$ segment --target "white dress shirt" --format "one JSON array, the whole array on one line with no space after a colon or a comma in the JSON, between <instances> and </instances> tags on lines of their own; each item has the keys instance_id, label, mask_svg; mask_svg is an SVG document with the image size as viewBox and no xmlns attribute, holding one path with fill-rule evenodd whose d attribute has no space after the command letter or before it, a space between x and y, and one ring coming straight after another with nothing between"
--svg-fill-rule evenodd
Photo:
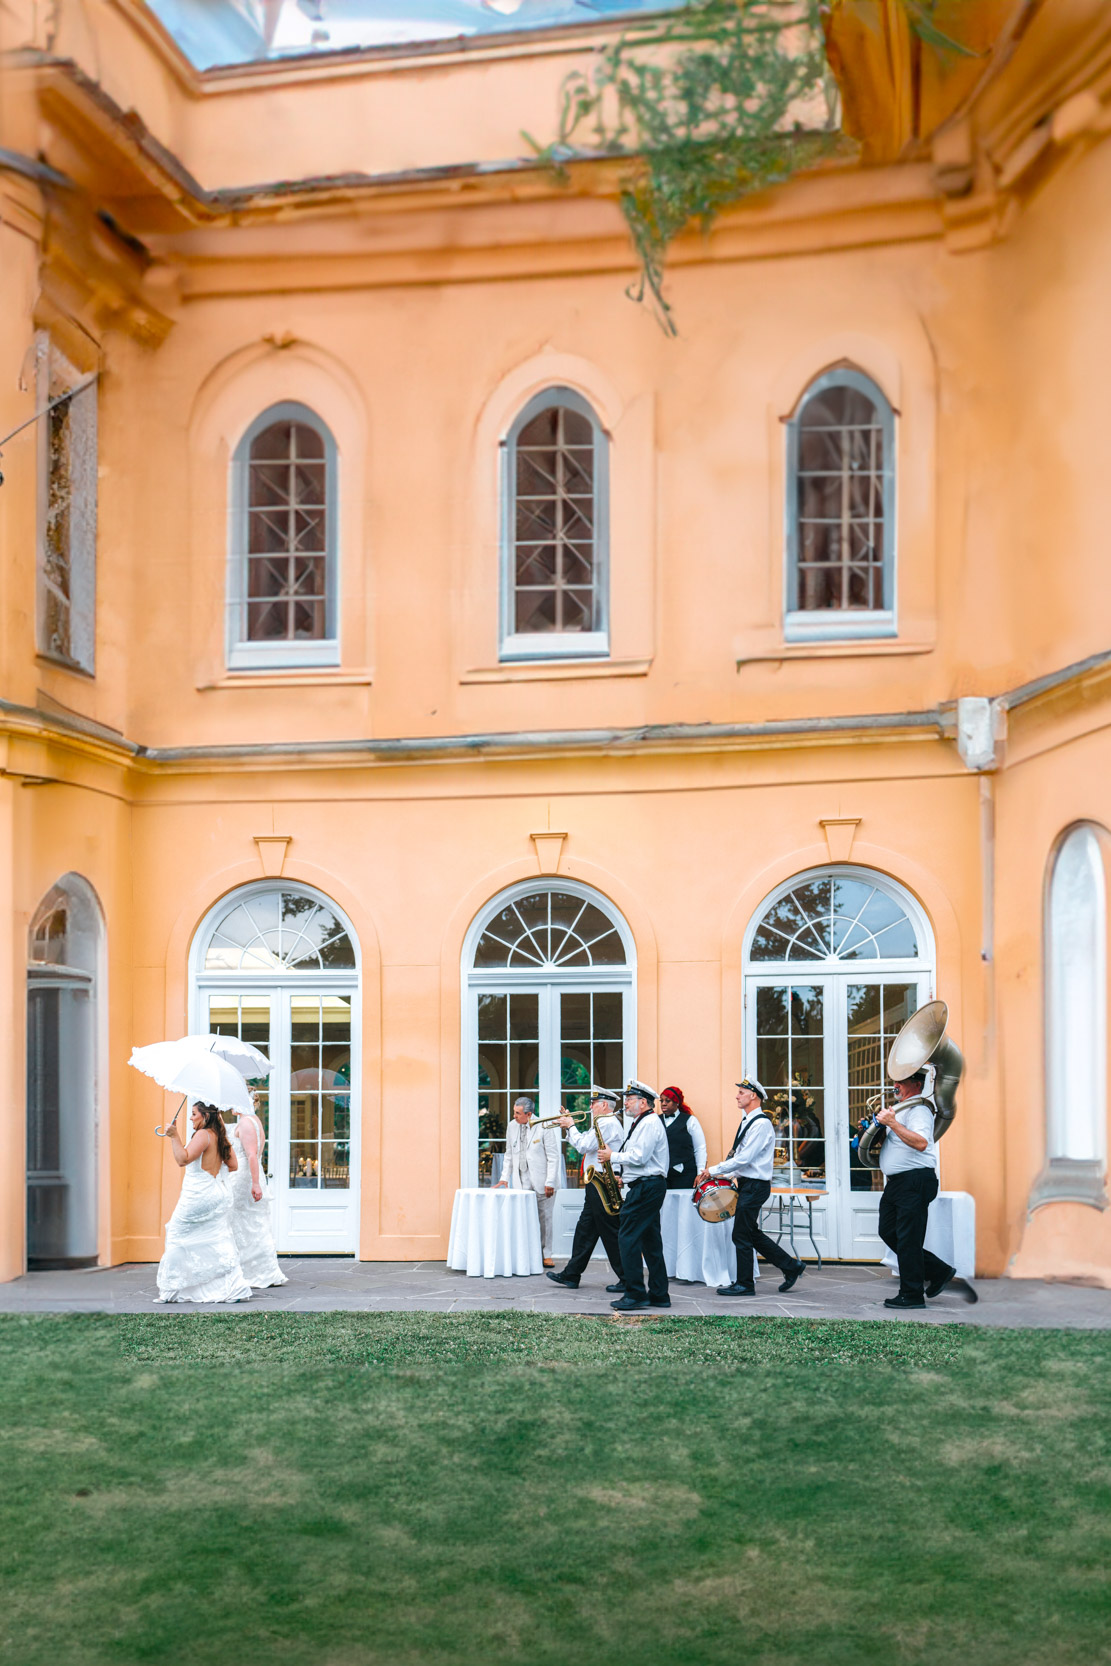
<instances>
[{"instance_id":1,"label":"white dress shirt","mask_svg":"<svg viewBox=\"0 0 1111 1666\"><path fill-rule=\"evenodd\" d=\"M560 1150L560 1132L557 1126L540 1127L533 1124L522 1125L512 1119L507 1127L505 1158L501 1179L512 1189L543 1191L546 1186L556 1187Z\"/></svg>"},{"instance_id":2,"label":"white dress shirt","mask_svg":"<svg viewBox=\"0 0 1111 1666\"><path fill-rule=\"evenodd\" d=\"M688 1118L688 1128L694 1148L695 1164L695 1174L699 1173L706 1167L707 1151L707 1144L704 1132L696 1116L692 1113ZM680 1113L676 1112L669 1115L665 1115L661 1118L665 1129L672 1124Z\"/></svg>"},{"instance_id":3,"label":"white dress shirt","mask_svg":"<svg viewBox=\"0 0 1111 1666\"><path fill-rule=\"evenodd\" d=\"M920 1134L927 1140L926 1148L920 1151L909 1145L889 1128L880 1146L879 1166L885 1177L916 1168L937 1169L937 1147L934 1138L934 1113L932 1100L927 1104L912 1104L905 1111L896 1107L896 1120L910 1131Z\"/></svg>"},{"instance_id":4,"label":"white dress shirt","mask_svg":"<svg viewBox=\"0 0 1111 1666\"><path fill-rule=\"evenodd\" d=\"M760 1111L752 1111L743 1117L733 1152L726 1158L709 1169L709 1174L726 1178L751 1178L770 1181L772 1177L776 1133L775 1128L767 1114Z\"/></svg>"},{"instance_id":5,"label":"white dress shirt","mask_svg":"<svg viewBox=\"0 0 1111 1666\"><path fill-rule=\"evenodd\" d=\"M599 1150L598 1142L593 1125L581 1131L575 1128L568 1131L567 1138L572 1147L583 1157L589 1157ZM624 1138L624 1129L621 1119L615 1114L603 1114L599 1119L599 1125L604 1138L609 1148L615 1151Z\"/></svg>"},{"instance_id":6,"label":"white dress shirt","mask_svg":"<svg viewBox=\"0 0 1111 1666\"><path fill-rule=\"evenodd\" d=\"M640 1179L656 1175L665 1179L669 1170L670 1157L666 1133L661 1118L652 1111L648 1111L631 1124L624 1138L624 1150L613 1150L612 1166L628 1185Z\"/></svg>"}]
</instances>

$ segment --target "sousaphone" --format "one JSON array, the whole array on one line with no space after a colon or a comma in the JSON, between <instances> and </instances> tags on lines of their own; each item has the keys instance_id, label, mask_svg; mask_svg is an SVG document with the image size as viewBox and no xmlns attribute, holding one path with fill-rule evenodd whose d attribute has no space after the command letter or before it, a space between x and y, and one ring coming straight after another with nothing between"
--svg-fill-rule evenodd
<instances>
[{"instance_id":1,"label":"sousaphone","mask_svg":"<svg viewBox=\"0 0 1111 1666\"><path fill-rule=\"evenodd\" d=\"M947 1036L948 1009L945 1002L939 1000L926 1004L906 1022L891 1045L887 1062L887 1073L893 1082L903 1081L930 1065L936 1070L932 1096L920 1096L900 1102L900 1109L927 1103L934 1111L934 1140L940 1139L952 1124L956 1113L956 1093L964 1068L964 1059L958 1047ZM859 1138L858 1155L862 1165L878 1169L880 1147L887 1131L883 1124L874 1121ZM882 1108L884 1095L882 1091L868 1100L868 1108Z\"/></svg>"}]
</instances>

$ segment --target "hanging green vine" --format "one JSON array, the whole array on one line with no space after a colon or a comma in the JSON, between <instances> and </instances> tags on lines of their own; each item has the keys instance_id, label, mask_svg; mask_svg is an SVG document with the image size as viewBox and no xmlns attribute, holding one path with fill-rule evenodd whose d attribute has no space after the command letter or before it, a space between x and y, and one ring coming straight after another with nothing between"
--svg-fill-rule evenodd
<instances>
[{"instance_id":1,"label":"hanging green vine","mask_svg":"<svg viewBox=\"0 0 1111 1666\"><path fill-rule=\"evenodd\" d=\"M707 230L721 209L824 158L856 150L838 128L836 87L828 67L821 23L822 0L690 0L673 13L631 26L598 53L589 71L573 73L564 83L557 138L546 147L523 135L539 157L566 176L566 163L577 155L627 157L630 165L621 185L620 202L640 265L640 276L627 292L638 301L649 299L666 331L675 334L675 324L662 288L667 247L692 222ZM936 0L901 0L911 26L923 41L963 51L931 21Z\"/></svg>"}]
</instances>

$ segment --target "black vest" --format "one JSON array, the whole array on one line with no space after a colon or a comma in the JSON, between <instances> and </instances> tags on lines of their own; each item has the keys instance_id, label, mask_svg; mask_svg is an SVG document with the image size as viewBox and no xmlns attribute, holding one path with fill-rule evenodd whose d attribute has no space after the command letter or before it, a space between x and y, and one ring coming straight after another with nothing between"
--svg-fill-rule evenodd
<instances>
[{"instance_id":1,"label":"black vest","mask_svg":"<svg viewBox=\"0 0 1111 1666\"><path fill-rule=\"evenodd\" d=\"M667 1178L667 1189L693 1187L696 1173L694 1144L689 1129L689 1112L681 1111L665 1128L669 1150L669 1170Z\"/></svg>"}]
</instances>

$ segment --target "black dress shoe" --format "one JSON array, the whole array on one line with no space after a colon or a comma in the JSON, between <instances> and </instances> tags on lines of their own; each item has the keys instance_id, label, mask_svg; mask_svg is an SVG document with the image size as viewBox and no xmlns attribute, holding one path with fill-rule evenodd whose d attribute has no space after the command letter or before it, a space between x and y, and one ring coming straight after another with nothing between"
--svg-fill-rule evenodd
<instances>
[{"instance_id":1,"label":"black dress shoe","mask_svg":"<svg viewBox=\"0 0 1111 1666\"><path fill-rule=\"evenodd\" d=\"M921 1297L916 1298L904 1296L901 1292L895 1296L884 1300L884 1306L888 1308L903 1309L924 1309L926 1305L925 1299Z\"/></svg>"},{"instance_id":2,"label":"black dress shoe","mask_svg":"<svg viewBox=\"0 0 1111 1666\"><path fill-rule=\"evenodd\" d=\"M672 1304L669 1296L661 1299L655 1299L649 1298L648 1305L655 1308L670 1308Z\"/></svg>"},{"instance_id":3,"label":"black dress shoe","mask_svg":"<svg viewBox=\"0 0 1111 1666\"><path fill-rule=\"evenodd\" d=\"M607 1293L622 1293L627 1289L623 1280L607 1285L605 1288Z\"/></svg>"},{"instance_id":4,"label":"black dress shoe","mask_svg":"<svg viewBox=\"0 0 1111 1666\"><path fill-rule=\"evenodd\" d=\"M791 1290L806 1269L806 1264L799 1259L793 1267L786 1271L784 1278L778 1288L780 1293L785 1293Z\"/></svg>"},{"instance_id":5,"label":"black dress shoe","mask_svg":"<svg viewBox=\"0 0 1111 1666\"><path fill-rule=\"evenodd\" d=\"M925 1295L930 1298L937 1297L956 1275L956 1269L952 1267L947 1267L945 1272L928 1283L925 1288Z\"/></svg>"},{"instance_id":6,"label":"black dress shoe","mask_svg":"<svg viewBox=\"0 0 1111 1666\"><path fill-rule=\"evenodd\" d=\"M618 1300L611 1302L611 1308L617 1311L637 1311L645 1309L649 1306L647 1299L634 1299L626 1294Z\"/></svg>"},{"instance_id":7,"label":"black dress shoe","mask_svg":"<svg viewBox=\"0 0 1111 1666\"><path fill-rule=\"evenodd\" d=\"M561 1272L551 1271L547 1271L546 1276L552 1281L556 1283L572 1289L578 1288L579 1280L574 1278L569 1279Z\"/></svg>"},{"instance_id":8,"label":"black dress shoe","mask_svg":"<svg viewBox=\"0 0 1111 1666\"><path fill-rule=\"evenodd\" d=\"M722 1287L718 1287L716 1293L723 1296L756 1295L755 1286L734 1282Z\"/></svg>"}]
</instances>

